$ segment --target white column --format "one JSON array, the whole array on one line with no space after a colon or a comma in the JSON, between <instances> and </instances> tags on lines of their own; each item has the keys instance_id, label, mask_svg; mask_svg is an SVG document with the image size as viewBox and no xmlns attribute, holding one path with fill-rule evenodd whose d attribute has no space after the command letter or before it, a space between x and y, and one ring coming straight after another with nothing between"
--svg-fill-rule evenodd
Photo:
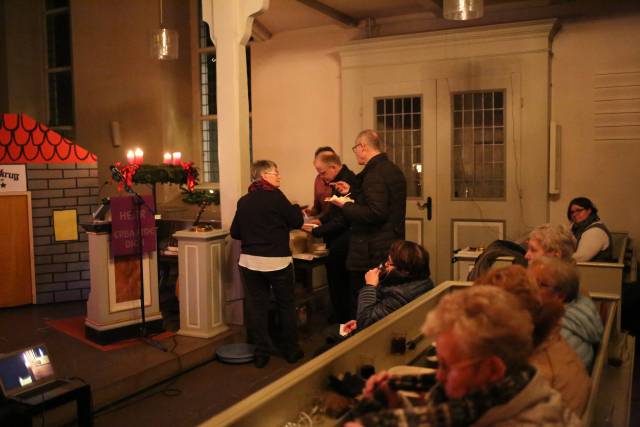
<instances>
[{"instance_id":1,"label":"white column","mask_svg":"<svg viewBox=\"0 0 640 427\"><path fill-rule=\"evenodd\" d=\"M216 230L205 232L184 231L177 231L174 235L178 241L179 261L179 292L180 324L179 335L183 335L202 338L210 338L227 330L223 315L224 305L224 289L223 268L225 261L225 238L229 232L221 230Z\"/></svg>"},{"instance_id":2,"label":"white column","mask_svg":"<svg viewBox=\"0 0 640 427\"><path fill-rule=\"evenodd\" d=\"M203 18L213 31L212 39L216 47L218 147L220 180L220 203L222 227L229 229L234 214L237 200L246 192L250 179L249 122L247 77L245 49L250 36L254 17L268 8L269 0L207 0L203 3Z\"/></svg>"}]
</instances>

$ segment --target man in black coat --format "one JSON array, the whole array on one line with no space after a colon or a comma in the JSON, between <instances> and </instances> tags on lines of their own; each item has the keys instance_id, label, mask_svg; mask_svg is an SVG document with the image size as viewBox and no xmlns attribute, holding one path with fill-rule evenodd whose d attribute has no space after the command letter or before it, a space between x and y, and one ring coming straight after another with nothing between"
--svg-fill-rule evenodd
<instances>
[{"instance_id":1,"label":"man in black coat","mask_svg":"<svg viewBox=\"0 0 640 427\"><path fill-rule=\"evenodd\" d=\"M360 186L360 190L351 192L351 186L343 181L335 184L341 194L351 193L352 202L338 199L331 202L335 205L342 208L342 212L350 224L350 235L348 255L346 264L350 273L351 289L356 301L358 291L364 284L364 273L385 260L390 247L393 242L404 238L407 189L406 179L399 167L389 160L386 154L381 152L381 141L377 132L370 130L363 130L358 136L352 149L359 164L366 166L357 176Z\"/></svg>"},{"instance_id":2,"label":"man in black coat","mask_svg":"<svg viewBox=\"0 0 640 427\"><path fill-rule=\"evenodd\" d=\"M346 260L348 252L349 236L349 224L343 214L341 209L331 204L330 207L322 217L303 226L304 230L312 233L313 237L323 237L329 250L326 264L327 276L334 319L332 323L344 323L353 318L352 307L355 303L351 297L349 276L346 266ZM328 184L339 181L343 181L350 185L352 192L358 187L356 175L345 165L343 165L338 154L325 152L318 155L313 163L320 178ZM314 229L313 224L318 225Z\"/></svg>"}]
</instances>

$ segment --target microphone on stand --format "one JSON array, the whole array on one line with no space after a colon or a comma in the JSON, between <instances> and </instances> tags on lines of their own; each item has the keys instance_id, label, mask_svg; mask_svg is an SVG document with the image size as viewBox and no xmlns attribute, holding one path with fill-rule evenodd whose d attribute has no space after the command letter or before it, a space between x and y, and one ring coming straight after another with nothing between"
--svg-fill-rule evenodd
<instances>
[{"instance_id":1,"label":"microphone on stand","mask_svg":"<svg viewBox=\"0 0 640 427\"><path fill-rule=\"evenodd\" d=\"M115 166L111 166L112 178L120 180L125 181L125 178L121 171Z\"/></svg>"},{"instance_id":2,"label":"microphone on stand","mask_svg":"<svg viewBox=\"0 0 640 427\"><path fill-rule=\"evenodd\" d=\"M131 192L132 190L130 186L128 184L125 177L121 171L115 166L111 166L111 171L113 179L118 181L122 183L126 192Z\"/></svg>"}]
</instances>

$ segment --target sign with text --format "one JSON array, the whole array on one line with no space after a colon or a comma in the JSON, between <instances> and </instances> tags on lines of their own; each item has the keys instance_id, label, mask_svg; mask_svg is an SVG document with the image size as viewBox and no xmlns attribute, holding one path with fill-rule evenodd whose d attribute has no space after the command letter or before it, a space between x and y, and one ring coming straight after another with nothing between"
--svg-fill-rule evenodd
<instances>
[{"instance_id":1,"label":"sign with text","mask_svg":"<svg viewBox=\"0 0 640 427\"><path fill-rule=\"evenodd\" d=\"M0 192L21 191L21 192L26 191L27 187L26 170L25 165L16 164L8 165L4 165L0 164Z\"/></svg>"},{"instance_id":2,"label":"sign with text","mask_svg":"<svg viewBox=\"0 0 640 427\"><path fill-rule=\"evenodd\" d=\"M111 246L112 256L136 255L140 253L139 248L139 233L138 216L136 202L132 196L124 196L122 197L111 197L110 202L112 219ZM142 253L151 252L156 250L156 230L154 214L149 208L149 206L154 206L153 199L151 195L142 196L146 204L139 205L140 213L142 236Z\"/></svg>"}]
</instances>

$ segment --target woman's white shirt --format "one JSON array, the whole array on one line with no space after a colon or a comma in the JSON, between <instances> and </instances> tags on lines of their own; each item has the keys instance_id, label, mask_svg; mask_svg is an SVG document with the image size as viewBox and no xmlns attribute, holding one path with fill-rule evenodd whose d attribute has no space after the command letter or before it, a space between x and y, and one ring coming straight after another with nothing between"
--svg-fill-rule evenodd
<instances>
[{"instance_id":1,"label":"woman's white shirt","mask_svg":"<svg viewBox=\"0 0 640 427\"><path fill-rule=\"evenodd\" d=\"M280 257L267 257L244 254L241 254L239 258L239 265L250 270L265 272L282 270L290 265L293 261L292 256Z\"/></svg>"},{"instance_id":2,"label":"woman's white shirt","mask_svg":"<svg viewBox=\"0 0 640 427\"><path fill-rule=\"evenodd\" d=\"M576 251L573 255L573 259L579 262L589 261L596 256L599 252L608 248L609 244L609 238L605 231L598 227L591 227L582 234Z\"/></svg>"}]
</instances>

